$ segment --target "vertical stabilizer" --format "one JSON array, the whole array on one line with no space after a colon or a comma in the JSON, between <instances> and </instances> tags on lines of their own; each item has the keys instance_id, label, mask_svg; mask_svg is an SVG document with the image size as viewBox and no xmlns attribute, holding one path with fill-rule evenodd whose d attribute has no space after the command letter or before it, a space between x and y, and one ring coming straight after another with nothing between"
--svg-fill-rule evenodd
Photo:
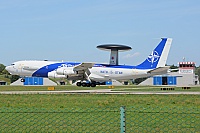
<instances>
[{"instance_id":1,"label":"vertical stabilizer","mask_svg":"<svg viewBox=\"0 0 200 133\"><path fill-rule=\"evenodd\" d=\"M160 67L164 67L166 64L167 59L169 52L171 46L172 40L171 38L160 38L162 39L160 43L158 45L151 53L144 62L143 62L136 67L140 68L147 69L152 69Z\"/></svg>"}]
</instances>

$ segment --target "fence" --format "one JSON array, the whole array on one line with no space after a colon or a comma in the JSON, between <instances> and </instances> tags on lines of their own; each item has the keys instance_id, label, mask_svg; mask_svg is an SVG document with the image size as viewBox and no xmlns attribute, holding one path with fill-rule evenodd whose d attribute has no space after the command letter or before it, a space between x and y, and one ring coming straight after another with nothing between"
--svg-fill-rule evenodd
<instances>
[{"instance_id":1,"label":"fence","mask_svg":"<svg viewBox=\"0 0 200 133\"><path fill-rule=\"evenodd\" d=\"M200 132L200 108L198 107L187 108L169 107L164 108L156 107L109 107L107 108L100 108L80 109L76 108L72 109L57 109L57 110L26 108L0 108L0 132L57 132L104 132L112 133L125 132L129 133L134 132Z\"/></svg>"}]
</instances>

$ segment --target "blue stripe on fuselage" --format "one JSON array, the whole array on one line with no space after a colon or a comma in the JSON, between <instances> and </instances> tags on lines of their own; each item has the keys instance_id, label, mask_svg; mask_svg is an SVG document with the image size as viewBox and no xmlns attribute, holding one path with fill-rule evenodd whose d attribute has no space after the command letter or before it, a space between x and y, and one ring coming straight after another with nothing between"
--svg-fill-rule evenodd
<instances>
[{"instance_id":1,"label":"blue stripe on fuselage","mask_svg":"<svg viewBox=\"0 0 200 133\"><path fill-rule=\"evenodd\" d=\"M62 67L73 67L78 65L82 63L65 62L60 62L62 63L56 63L47 65L42 67L36 71L31 75L34 77L48 77L48 73ZM133 69L137 68L136 66L122 65L117 65L101 64L96 64L92 67L101 67L110 68L114 68L129 69ZM144 68L139 68L142 69Z\"/></svg>"},{"instance_id":2,"label":"blue stripe on fuselage","mask_svg":"<svg viewBox=\"0 0 200 133\"><path fill-rule=\"evenodd\" d=\"M44 66L36 71L31 75L34 77L48 77L48 73L57 69L57 68L64 67L72 67L77 65L81 63L64 62L60 62L62 63L57 63L51 64Z\"/></svg>"}]
</instances>

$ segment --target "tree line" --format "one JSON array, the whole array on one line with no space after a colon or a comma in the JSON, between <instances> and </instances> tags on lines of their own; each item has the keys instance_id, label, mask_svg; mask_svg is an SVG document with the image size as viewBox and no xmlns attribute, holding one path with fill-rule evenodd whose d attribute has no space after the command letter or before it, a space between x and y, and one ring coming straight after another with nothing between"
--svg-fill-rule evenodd
<instances>
[{"instance_id":1,"label":"tree line","mask_svg":"<svg viewBox=\"0 0 200 133\"><path fill-rule=\"evenodd\" d=\"M5 68L6 66L2 64L0 64L0 75L4 76L4 78L6 78L10 79L11 84L12 83L19 79L19 76L17 75L10 75L10 74Z\"/></svg>"}]
</instances>

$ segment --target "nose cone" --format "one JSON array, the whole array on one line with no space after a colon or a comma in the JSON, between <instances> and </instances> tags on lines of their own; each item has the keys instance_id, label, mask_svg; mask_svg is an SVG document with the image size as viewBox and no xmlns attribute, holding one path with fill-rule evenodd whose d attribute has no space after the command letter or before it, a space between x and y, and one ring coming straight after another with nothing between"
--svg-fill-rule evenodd
<instances>
[{"instance_id":1,"label":"nose cone","mask_svg":"<svg viewBox=\"0 0 200 133\"><path fill-rule=\"evenodd\" d=\"M13 71L13 67L9 66L5 66L7 67L5 68L11 75Z\"/></svg>"},{"instance_id":2,"label":"nose cone","mask_svg":"<svg viewBox=\"0 0 200 133\"><path fill-rule=\"evenodd\" d=\"M9 70L9 66L7 66L4 68L8 71Z\"/></svg>"}]
</instances>

